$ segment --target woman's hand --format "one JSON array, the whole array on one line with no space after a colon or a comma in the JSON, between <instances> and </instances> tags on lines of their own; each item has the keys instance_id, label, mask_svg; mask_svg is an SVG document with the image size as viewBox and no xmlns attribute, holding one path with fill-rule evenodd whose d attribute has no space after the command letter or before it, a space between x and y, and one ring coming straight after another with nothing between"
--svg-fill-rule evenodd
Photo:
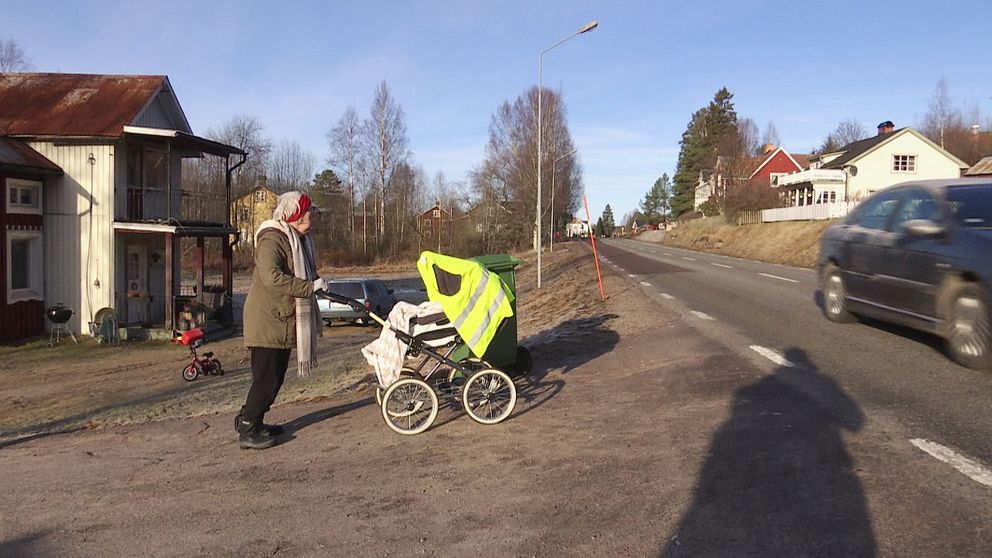
<instances>
[{"instance_id":1,"label":"woman's hand","mask_svg":"<svg viewBox=\"0 0 992 558\"><path fill-rule=\"evenodd\" d=\"M315 293L319 291L328 292L328 284L326 280L322 278L318 277L317 279L313 281L313 290Z\"/></svg>"}]
</instances>

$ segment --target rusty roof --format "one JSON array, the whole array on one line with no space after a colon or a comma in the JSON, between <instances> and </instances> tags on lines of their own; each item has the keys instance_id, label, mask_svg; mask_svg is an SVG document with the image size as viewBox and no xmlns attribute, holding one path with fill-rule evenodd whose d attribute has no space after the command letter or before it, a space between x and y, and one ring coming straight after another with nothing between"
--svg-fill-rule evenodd
<instances>
[{"instance_id":1,"label":"rusty roof","mask_svg":"<svg viewBox=\"0 0 992 558\"><path fill-rule=\"evenodd\" d=\"M62 174L62 169L57 165L19 140L11 138L0 137L0 168L6 168L15 170L38 171Z\"/></svg>"},{"instance_id":2,"label":"rusty roof","mask_svg":"<svg viewBox=\"0 0 992 558\"><path fill-rule=\"evenodd\" d=\"M123 132L123 127L130 124L160 89L166 80L166 76L135 76L35 73L0 73L0 135L99 137L119 137Z\"/></svg>"},{"instance_id":3,"label":"rusty roof","mask_svg":"<svg viewBox=\"0 0 992 558\"><path fill-rule=\"evenodd\" d=\"M965 173L966 176L977 176L992 175L992 156L987 156L980 160Z\"/></svg>"}]
</instances>

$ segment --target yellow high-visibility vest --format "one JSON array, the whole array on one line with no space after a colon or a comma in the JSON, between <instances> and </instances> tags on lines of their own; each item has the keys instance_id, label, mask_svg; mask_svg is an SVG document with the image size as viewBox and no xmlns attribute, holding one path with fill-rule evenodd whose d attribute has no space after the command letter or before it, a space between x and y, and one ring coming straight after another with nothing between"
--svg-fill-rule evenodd
<instances>
[{"instance_id":1,"label":"yellow high-visibility vest","mask_svg":"<svg viewBox=\"0 0 992 558\"><path fill-rule=\"evenodd\" d=\"M426 251L420 255L417 265L427 291L429 300L440 303L445 314L474 355L482 358L503 320L513 315L512 305L513 295L497 274L487 270L481 263Z\"/></svg>"}]
</instances>

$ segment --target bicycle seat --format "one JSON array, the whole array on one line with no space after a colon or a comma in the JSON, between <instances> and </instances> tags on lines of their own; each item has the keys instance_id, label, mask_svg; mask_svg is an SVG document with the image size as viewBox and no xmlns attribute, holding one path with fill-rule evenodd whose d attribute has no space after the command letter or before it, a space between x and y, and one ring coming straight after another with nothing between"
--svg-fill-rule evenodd
<instances>
[{"instance_id":1,"label":"bicycle seat","mask_svg":"<svg viewBox=\"0 0 992 558\"><path fill-rule=\"evenodd\" d=\"M209 358L213 357L214 353L212 352L206 352L202 354L204 357L209 359Z\"/></svg>"}]
</instances>

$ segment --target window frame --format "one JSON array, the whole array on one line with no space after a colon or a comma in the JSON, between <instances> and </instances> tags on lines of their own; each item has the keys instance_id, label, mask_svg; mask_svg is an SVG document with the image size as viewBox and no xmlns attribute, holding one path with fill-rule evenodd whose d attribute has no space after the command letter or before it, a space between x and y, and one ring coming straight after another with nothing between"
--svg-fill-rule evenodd
<instances>
[{"instance_id":1,"label":"window frame","mask_svg":"<svg viewBox=\"0 0 992 558\"><path fill-rule=\"evenodd\" d=\"M891 172L899 174L917 174L917 162L918 158L916 154L892 153ZM897 169L897 162L898 158L905 158L905 169Z\"/></svg>"},{"instance_id":2,"label":"window frame","mask_svg":"<svg viewBox=\"0 0 992 558\"><path fill-rule=\"evenodd\" d=\"M20 214L43 215L43 182L39 181L14 178L7 178L4 193L7 214ZM18 192L17 198L20 199L20 190L30 189L33 193L33 198L37 202L31 206L25 205L19 202L11 202L10 198L10 194L15 188Z\"/></svg>"},{"instance_id":3,"label":"window frame","mask_svg":"<svg viewBox=\"0 0 992 558\"><path fill-rule=\"evenodd\" d=\"M43 231L34 229L25 229L23 230L6 230L6 288L7 304L12 304L17 302L35 300L44 301L44 256ZM14 240L29 240L28 266L28 288L16 289L12 288L13 262L12 248Z\"/></svg>"}]
</instances>

